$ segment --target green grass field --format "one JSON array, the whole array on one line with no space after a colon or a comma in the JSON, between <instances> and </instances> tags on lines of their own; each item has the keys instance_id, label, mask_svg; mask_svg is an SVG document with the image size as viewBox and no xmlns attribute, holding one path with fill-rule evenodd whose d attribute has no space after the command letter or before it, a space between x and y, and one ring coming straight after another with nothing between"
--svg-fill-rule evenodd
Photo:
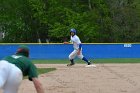
<instances>
[{"instance_id":1,"label":"green grass field","mask_svg":"<svg viewBox=\"0 0 140 93\"><path fill-rule=\"evenodd\" d=\"M140 63L140 58L116 58L112 59L100 59L90 60L96 64L101 63ZM33 63L36 64L68 64L69 62L68 58L67 60L33 60ZM48 72L56 70L56 68L38 68L38 73L41 74L48 73ZM84 61L77 59L74 61L79 64L84 64Z\"/></svg>"},{"instance_id":2,"label":"green grass field","mask_svg":"<svg viewBox=\"0 0 140 93\"><path fill-rule=\"evenodd\" d=\"M44 74L49 72L54 71L57 69L55 68L37 68L39 76L40 74ZM24 79L27 79L29 77L25 76Z\"/></svg>"},{"instance_id":3,"label":"green grass field","mask_svg":"<svg viewBox=\"0 0 140 93\"><path fill-rule=\"evenodd\" d=\"M41 74L48 73L48 72L56 70L56 68L37 68L39 74Z\"/></svg>"},{"instance_id":4,"label":"green grass field","mask_svg":"<svg viewBox=\"0 0 140 93\"><path fill-rule=\"evenodd\" d=\"M140 58L116 58L112 59L100 59L90 60L96 64L97 63L140 63ZM69 62L68 58L67 60L63 59L65 60L33 60L33 63L38 64L65 64L69 63ZM74 61L77 63L84 63L84 61L77 59Z\"/></svg>"}]
</instances>

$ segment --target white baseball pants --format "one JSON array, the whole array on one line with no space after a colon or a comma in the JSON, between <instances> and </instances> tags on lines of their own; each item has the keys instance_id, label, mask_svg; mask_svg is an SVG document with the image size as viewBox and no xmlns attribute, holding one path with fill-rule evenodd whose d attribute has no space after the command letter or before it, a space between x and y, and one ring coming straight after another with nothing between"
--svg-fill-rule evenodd
<instances>
[{"instance_id":1,"label":"white baseball pants","mask_svg":"<svg viewBox=\"0 0 140 93\"><path fill-rule=\"evenodd\" d=\"M75 58L76 56L81 59L83 58L82 49L79 56L77 53L78 53L78 50L74 50L69 56L69 58L70 60Z\"/></svg>"},{"instance_id":2,"label":"white baseball pants","mask_svg":"<svg viewBox=\"0 0 140 93\"><path fill-rule=\"evenodd\" d=\"M1 60L0 63L0 89L3 89L3 92L6 93L17 93L18 91L18 89L22 80L23 76L21 70L13 64L10 63L4 60Z\"/></svg>"}]
</instances>

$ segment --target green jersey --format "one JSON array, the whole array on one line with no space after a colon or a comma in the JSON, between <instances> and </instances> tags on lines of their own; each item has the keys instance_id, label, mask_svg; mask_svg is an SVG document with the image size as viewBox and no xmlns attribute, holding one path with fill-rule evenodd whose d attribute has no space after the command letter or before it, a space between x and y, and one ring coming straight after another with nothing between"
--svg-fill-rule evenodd
<instances>
[{"instance_id":1,"label":"green jersey","mask_svg":"<svg viewBox=\"0 0 140 93\"><path fill-rule=\"evenodd\" d=\"M24 76L28 76L30 81L31 80L33 79L31 78L38 77L36 66L30 61L32 60L28 60L30 59L22 55L17 54L15 55L8 56L3 59L4 60L8 61L10 63L14 64L22 71L23 75Z\"/></svg>"}]
</instances>

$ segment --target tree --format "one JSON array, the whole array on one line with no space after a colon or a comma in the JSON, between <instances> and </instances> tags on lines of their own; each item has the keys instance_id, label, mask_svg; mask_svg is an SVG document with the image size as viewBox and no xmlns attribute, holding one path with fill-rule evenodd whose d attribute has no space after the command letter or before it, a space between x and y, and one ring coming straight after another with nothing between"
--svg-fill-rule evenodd
<instances>
[{"instance_id":1,"label":"tree","mask_svg":"<svg viewBox=\"0 0 140 93\"><path fill-rule=\"evenodd\" d=\"M69 39L69 32L71 28L75 28L77 31L78 36L81 37L81 41L84 42L88 43L97 42L109 42L139 42L140 34L139 29L140 31L140 7L139 0L1 0L0 6L0 32L5 32L5 38L0 42L24 42L28 43L37 42L46 42L46 40L49 40L49 42L62 42Z\"/></svg>"},{"instance_id":2,"label":"tree","mask_svg":"<svg viewBox=\"0 0 140 93\"><path fill-rule=\"evenodd\" d=\"M139 20L138 22L139 18L137 12L136 14L136 9L134 3L134 1L132 0L118 0L116 1L112 0L107 1L111 3L108 3L110 8L112 21L113 22L111 28L111 29L113 32L114 42L136 42L137 40L136 41L136 36L138 32L139 26L138 28L139 24Z\"/></svg>"}]
</instances>

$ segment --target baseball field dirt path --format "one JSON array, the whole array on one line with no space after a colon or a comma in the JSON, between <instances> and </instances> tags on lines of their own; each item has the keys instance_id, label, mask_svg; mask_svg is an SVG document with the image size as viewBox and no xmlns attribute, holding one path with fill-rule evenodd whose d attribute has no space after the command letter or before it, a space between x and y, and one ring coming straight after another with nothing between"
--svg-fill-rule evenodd
<instances>
[{"instance_id":1,"label":"baseball field dirt path","mask_svg":"<svg viewBox=\"0 0 140 93\"><path fill-rule=\"evenodd\" d=\"M84 64L76 64L75 66L71 67L66 67L66 64L37 64L37 67L44 68L49 68L54 67L58 69L55 71L50 72L46 74L40 75L39 78L43 84L43 85L45 89L45 93L140 93L140 64L97 64L97 68L86 68ZM19 90L19 93L36 93L35 89L33 86L32 82L31 82L27 80L23 80Z\"/></svg>"}]
</instances>

